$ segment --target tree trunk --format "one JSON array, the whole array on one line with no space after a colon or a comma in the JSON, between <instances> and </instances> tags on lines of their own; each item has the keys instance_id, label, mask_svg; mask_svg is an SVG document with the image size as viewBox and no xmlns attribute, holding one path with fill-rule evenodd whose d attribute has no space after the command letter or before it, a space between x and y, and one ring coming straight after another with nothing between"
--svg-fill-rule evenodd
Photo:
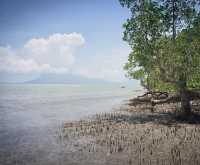
<instances>
[{"instance_id":1,"label":"tree trunk","mask_svg":"<svg viewBox=\"0 0 200 165\"><path fill-rule=\"evenodd\" d=\"M186 118L191 114L191 110L190 97L189 93L186 88L186 85L182 86L181 85L180 91L181 105L181 115L185 118Z\"/></svg>"}]
</instances>

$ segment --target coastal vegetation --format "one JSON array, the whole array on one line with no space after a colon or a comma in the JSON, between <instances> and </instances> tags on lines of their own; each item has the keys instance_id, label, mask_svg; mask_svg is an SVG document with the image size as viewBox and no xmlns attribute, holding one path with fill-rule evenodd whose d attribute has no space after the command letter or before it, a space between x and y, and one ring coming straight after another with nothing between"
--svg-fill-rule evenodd
<instances>
[{"instance_id":1,"label":"coastal vegetation","mask_svg":"<svg viewBox=\"0 0 200 165\"><path fill-rule=\"evenodd\" d=\"M128 42L132 50L124 67L129 77L140 80L142 85L148 90L148 94L152 95L149 100L153 105L160 103L177 100L181 102L181 116L186 117L191 114L191 106L190 101L200 97L199 91L200 85L200 0L120 0L121 5L128 8L132 14L123 26L125 30L123 39ZM176 96L169 97L168 92L173 92Z\"/></svg>"}]
</instances>

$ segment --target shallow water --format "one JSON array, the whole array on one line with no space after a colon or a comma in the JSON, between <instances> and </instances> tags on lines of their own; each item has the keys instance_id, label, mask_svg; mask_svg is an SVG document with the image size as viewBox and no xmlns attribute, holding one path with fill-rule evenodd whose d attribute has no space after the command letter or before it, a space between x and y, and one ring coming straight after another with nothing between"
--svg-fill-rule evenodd
<instances>
[{"instance_id":1,"label":"shallow water","mask_svg":"<svg viewBox=\"0 0 200 165\"><path fill-rule=\"evenodd\" d=\"M141 91L136 91L136 87L127 86L126 88L120 88L120 85L51 85L41 85L19 84L17 85L0 85L0 164L8 165L13 164L38 164L44 165L47 164L68 164L65 161L65 151L67 150L59 140L59 132L61 129L63 122L71 120L77 120L87 116L99 113L111 111L117 108L129 98L141 93Z\"/></svg>"}]
</instances>

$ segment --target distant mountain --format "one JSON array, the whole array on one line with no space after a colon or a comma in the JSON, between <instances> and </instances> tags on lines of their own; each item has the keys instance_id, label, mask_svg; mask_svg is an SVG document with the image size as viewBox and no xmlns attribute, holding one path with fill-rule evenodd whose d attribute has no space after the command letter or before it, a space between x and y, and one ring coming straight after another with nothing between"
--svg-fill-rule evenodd
<instances>
[{"instance_id":1,"label":"distant mountain","mask_svg":"<svg viewBox=\"0 0 200 165\"><path fill-rule=\"evenodd\" d=\"M39 78L29 81L25 82L25 83L42 84L73 84L101 84L114 83L112 82L100 79L87 78L82 76L69 74L42 74Z\"/></svg>"}]
</instances>

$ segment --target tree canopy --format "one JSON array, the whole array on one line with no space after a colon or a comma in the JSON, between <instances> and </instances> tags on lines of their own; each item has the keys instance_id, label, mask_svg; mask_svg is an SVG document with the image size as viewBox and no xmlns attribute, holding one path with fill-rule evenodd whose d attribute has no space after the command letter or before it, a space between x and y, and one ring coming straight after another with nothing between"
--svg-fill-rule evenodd
<instances>
[{"instance_id":1,"label":"tree canopy","mask_svg":"<svg viewBox=\"0 0 200 165\"><path fill-rule=\"evenodd\" d=\"M127 71L127 76L140 80L142 85L151 91L179 91L183 96L187 96L186 94L189 89L200 89L200 0L120 0L121 5L131 10L131 17L127 19L127 20L123 26L125 30L123 39L128 42L132 49L131 53L129 54L128 61L123 68ZM189 106L189 99L187 99L188 104Z\"/></svg>"}]
</instances>

